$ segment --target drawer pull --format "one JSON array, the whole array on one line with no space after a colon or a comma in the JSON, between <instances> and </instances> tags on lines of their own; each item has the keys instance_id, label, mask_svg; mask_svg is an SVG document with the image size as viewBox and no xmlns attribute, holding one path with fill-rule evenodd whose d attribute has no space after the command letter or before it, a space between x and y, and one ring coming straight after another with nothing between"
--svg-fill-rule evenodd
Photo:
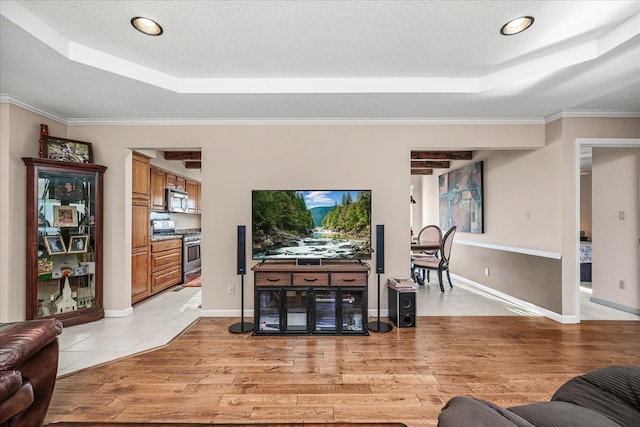
<instances>
[{"instance_id":1,"label":"drawer pull","mask_svg":"<svg viewBox=\"0 0 640 427\"><path fill-rule=\"evenodd\" d=\"M343 282L354 282L355 280L354 278L351 278L347 279L343 279Z\"/></svg>"},{"instance_id":2,"label":"drawer pull","mask_svg":"<svg viewBox=\"0 0 640 427\"><path fill-rule=\"evenodd\" d=\"M279 282L280 280L280 278L267 278L267 281L270 282Z\"/></svg>"},{"instance_id":3,"label":"drawer pull","mask_svg":"<svg viewBox=\"0 0 640 427\"><path fill-rule=\"evenodd\" d=\"M314 282L318 280L317 278L304 278L304 281L307 282Z\"/></svg>"}]
</instances>

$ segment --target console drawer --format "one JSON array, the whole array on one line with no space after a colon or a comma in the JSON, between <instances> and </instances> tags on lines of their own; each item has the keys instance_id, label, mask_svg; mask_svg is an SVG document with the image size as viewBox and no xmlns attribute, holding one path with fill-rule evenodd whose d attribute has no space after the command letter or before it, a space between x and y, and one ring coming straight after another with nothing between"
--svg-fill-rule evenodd
<instances>
[{"instance_id":1,"label":"console drawer","mask_svg":"<svg viewBox=\"0 0 640 427\"><path fill-rule=\"evenodd\" d=\"M291 273L285 272L255 272L255 286L291 286Z\"/></svg>"},{"instance_id":2,"label":"console drawer","mask_svg":"<svg viewBox=\"0 0 640 427\"><path fill-rule=\"evenodd\" d=\"M358 272L347 272L343 273L331 273L331 286L367 286L367 274Z\"/></svg>"},{"instance_id":3,"label":"console drawer","mask_svg":"<svg viewBox=\"0 0 640 427\"><path fill-rule=\"evenodd\" d=\"M329 273L293 273L293 286L329 286Z\"/></svg>"}]
</instances>

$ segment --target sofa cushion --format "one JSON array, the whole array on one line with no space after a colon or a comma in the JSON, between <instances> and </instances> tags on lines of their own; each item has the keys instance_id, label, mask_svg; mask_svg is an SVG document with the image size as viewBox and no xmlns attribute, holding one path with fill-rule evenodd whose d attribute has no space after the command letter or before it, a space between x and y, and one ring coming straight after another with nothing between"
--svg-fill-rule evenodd
<instances>
[{"instance_id":1,"label":"sofa cushion","mask_svg":"<svg viewBox=\"0 0 640 427\"><path fill-rule=\"evenodd\" d=\"M29 382L23 383L23 379L19 371L4 371L0 373L0 426L11 418L26 410L34 401L34 395L32 386Z\"/></svg>"},{"instance_id":2,"label":"sofa cushion","mask_svg":"<svg viewBox=\"0 0 640 427\"><path fill-rule=\"evenodd\" d=\"M555 427L559 426L568 427L621 427L620 425L609 418L593 410L565 402L557 401L551 402L542 402L507 408L512 412L525 419L537 427Z\"/></svg>"},{"instance_id":3,"label":"sofa cushion","mask_svg":"<svg viewBox=\"0 0 640 427\"><path fill-rule=\"evenodd\" d=\"M8 371L0 371L0 403L16 393L19 390L23 383L21 372L13 370Z\"/></svg>"},{"instance_id":4,"label":"sofa cushion","mask_svg":"<svg viewBox=\"0 0 640 427\"><path fill-rule=\"evenodd\" d=\"M552 401L561 401L570 403L596 411L623 426L640 426L640 367L613 366L590 372L584 375L573 378L560 387L552 397Z\"/></svg>"},{"instance_id":5,"label":"sofa cushion","mask_svg":"<svg viewBox=\"0 0 640 427\"><path fill-rule=\"evenodd\" d=\"M499 427L535 427L535 426L515 413L512 413L491 402L474 398L457 396L449 400L440 413L438 420L438 427L482 427L486 426Z\"/></svg>"},{"instance_id":6,"label":"sofa cushion","mask_svg":"<svg viewBox=\"0 0 640 427\"><path fill-rule=\"evenodd\" d=\"M10 370L15 368L19 368L19 366L52 341L62 332L62 323L56 319L48 319L46 320L35 320L3 324L0 324L0 371Z\"/></svg>"}]
</instances>

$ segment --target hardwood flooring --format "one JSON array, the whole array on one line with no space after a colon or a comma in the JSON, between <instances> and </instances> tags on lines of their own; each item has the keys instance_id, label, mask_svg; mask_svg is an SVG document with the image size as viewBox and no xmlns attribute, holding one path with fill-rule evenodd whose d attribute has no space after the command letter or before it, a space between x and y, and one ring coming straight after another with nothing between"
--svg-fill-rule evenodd
<instances>
[{"instance_id":1,"label":"hardwood flooring","mask_svg":"<svg viewBox=\"0 0 640 427\"><path fill-rule=\"evenodd\" d=\"M236 423L261 423L397 422L412 427L435 426L442 406L455 395L468 395L490 400L504 407L547 400L559 386L572 377L607 365L640 365L640 321L587 321L574 325L564 325L543 317L419 317L416 328L395 328L389 333L373 333L369 336L315 336L254 337L249 334L230 334L227 329L233 318L201 318L165 347L58 377L46 422L68 421Z\"/></svg>"}]
</instances>

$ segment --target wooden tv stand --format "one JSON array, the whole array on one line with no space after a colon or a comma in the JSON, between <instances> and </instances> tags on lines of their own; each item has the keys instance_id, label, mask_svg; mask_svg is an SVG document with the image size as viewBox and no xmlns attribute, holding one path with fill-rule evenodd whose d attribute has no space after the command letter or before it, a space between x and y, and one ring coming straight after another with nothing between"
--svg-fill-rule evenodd
<instances>
[{"instance_id":1,"label":"wooden tv stand","mask_svg":"<svg viewBox=\"0 0 640 427\"><path fill-rule=\"evenodd\" d=\"M255 300L254 335L295 334L345 334L368 335L367 312L369 265L355 262L327 262L320 265L299 265L289 262L266 262L254 266L254 294Z\"/></svg>"}]
</instances>

